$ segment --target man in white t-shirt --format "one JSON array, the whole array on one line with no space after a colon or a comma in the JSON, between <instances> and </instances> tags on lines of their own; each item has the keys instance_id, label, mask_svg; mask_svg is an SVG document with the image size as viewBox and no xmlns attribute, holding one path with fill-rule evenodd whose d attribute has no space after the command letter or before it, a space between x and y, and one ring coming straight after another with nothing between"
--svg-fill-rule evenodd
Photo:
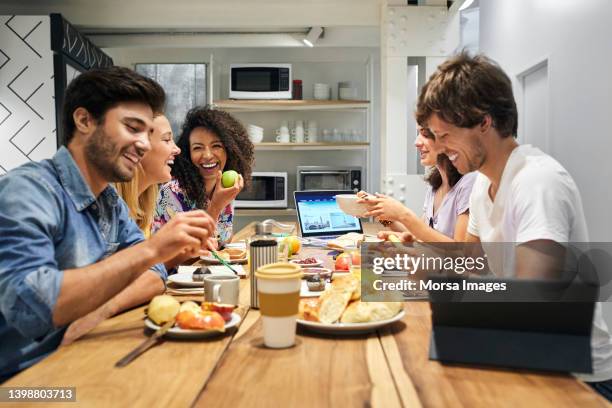
<instances>
[{"instance_id":1,"label":"man in white t-shirt","mask_svg":"<svg viewBox=\"0 0 612 408\"><path fill-rule=\"evenodd\" d=\"M435 139L460 173L479 172L470 197L470 211L467 241L474 243L481 242L488 258L491 271L498 276L506 277L541 278L554 277L559 270L559 260L564 259L565 249L563 243L589 241L580 194L571 176L556 160L530 145L519 146L516 140L518 116L510 79L496 63L481 55L473 57L464 52L441 64L422 89L417 106L417 122L434 135ZM596 304L591 338L593 375L577 375L612 402L612 341L607 327L602 318L600 304ZM501 253L488 249L487 242L509 243Z\"/></svg>"}]
</instances>

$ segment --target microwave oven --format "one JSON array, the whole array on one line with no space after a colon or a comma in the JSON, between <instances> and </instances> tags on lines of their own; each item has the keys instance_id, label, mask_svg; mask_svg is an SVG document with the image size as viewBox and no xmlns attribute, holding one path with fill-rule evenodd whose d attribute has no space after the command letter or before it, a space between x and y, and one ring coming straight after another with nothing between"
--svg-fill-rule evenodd
<instances>
[{"instance_id":1,"label":"microwave oven","mask_svg":"<svg viewBox=\"0 0 612 408\"><path fill-rule=\"evenodd\" d=\"M318 190L350 190L357 192L364 189L363 182L363 172L361 167L349 166L297 166L297 186L299 191Z\"/></svg>"},{"instance_id":2,"label":"microwave oven","mask_svg":"<svg viewBox=\"0 0 612 408\"><path fill-rule=\"evenodd\" d=\"M292 99L292 69L291 64L260 63L258 64L230 64L229 83L229 99Z\"/></svg>"},{"instance_id":3,"label":"microwave oven","mask_svg":"<svg viewBox=\"0 0 612 408\"><path fill-rule=\"evenodd\" d=\"M240 192L237 197L234 204L236 208L287 208L287 172L253 172L251 183Z\"/></svg>"}]
</instances>

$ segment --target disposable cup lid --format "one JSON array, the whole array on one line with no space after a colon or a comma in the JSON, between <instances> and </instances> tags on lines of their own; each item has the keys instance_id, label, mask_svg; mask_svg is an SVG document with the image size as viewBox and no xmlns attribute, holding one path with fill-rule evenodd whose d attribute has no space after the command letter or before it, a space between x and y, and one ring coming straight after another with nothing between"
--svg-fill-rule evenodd
<instances>
[{"instance_id":1,"label":"disposable cup lid","mask_svg":"<svg viewBox=\"0 0 612 408\"><path fill-rule=\"evenodd\" d=\"M265 265L257 269L255 276L260 279L276 280L277 279L301 279L302 275L302 271L300 266L294 264L283 262L279 262L281 263L276 263Z\"/></svg>"}]
</instances>

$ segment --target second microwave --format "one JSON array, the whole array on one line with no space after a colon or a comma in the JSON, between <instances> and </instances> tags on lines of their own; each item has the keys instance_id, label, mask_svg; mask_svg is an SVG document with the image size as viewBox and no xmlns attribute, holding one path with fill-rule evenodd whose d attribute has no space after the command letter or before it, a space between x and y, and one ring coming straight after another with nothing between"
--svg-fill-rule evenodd
<instances>
[{"instance_id":1,"label":"second microwave","mask_svg":"<svg viewBox=\"0 0 612 408\"><path fill-rule=\"evenodd\" d=\"M229 83L229 99L292 99L292 71L291 64L260 63L258 64L230 64Z\"/></svg>"},{"instance_id":2,"label":"second microwave","mask_svg":"<svg viewBox=\"0 0 612 408\"><path fill-rule=\"evenodd\" d=\"M353 166L297 166L297 187L299 191L316 190L350 190L357 192L364 188L362 179L363 173L361 167Z\"/></svg>"},{"instance_id":3,"label":"second microwave","mask_svg":"<svg viewBox=\"0 0 612 408\"><path fill-rule=\"evenodd\" d=\"M236 197L235 204L235 208L287 208L287 172L253 172L251 181L249 186L244 188Z\"/></svg>"}]
</instances>

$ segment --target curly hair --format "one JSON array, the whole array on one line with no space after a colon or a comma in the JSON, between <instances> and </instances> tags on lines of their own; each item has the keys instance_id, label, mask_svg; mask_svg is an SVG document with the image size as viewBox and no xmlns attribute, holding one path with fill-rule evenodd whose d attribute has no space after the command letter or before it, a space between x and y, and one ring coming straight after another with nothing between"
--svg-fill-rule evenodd
<instances>
[{"instance_id":1,"label":"curly hair","mask_svg":"<svg viewBox=\"0 0 612 408\"><path fill-rule=\"evenodd\" d=\"M227 154L227 160L223 171L231 169L236 171L243 176L246 187L250 182L254 157L254 147L243 125L235 118L225 111L214 109L210 105L194 107L188 112L182 127L180 136L177 145L182 151L176 159L171 173L185 193L187 198L196 204L197 208L205 209L209 198L206 193L204 181L197 167L191 162L190 145L190 137L193 130L197 128L203 128L219 137Z\"/></svg>"}]
</instances>

